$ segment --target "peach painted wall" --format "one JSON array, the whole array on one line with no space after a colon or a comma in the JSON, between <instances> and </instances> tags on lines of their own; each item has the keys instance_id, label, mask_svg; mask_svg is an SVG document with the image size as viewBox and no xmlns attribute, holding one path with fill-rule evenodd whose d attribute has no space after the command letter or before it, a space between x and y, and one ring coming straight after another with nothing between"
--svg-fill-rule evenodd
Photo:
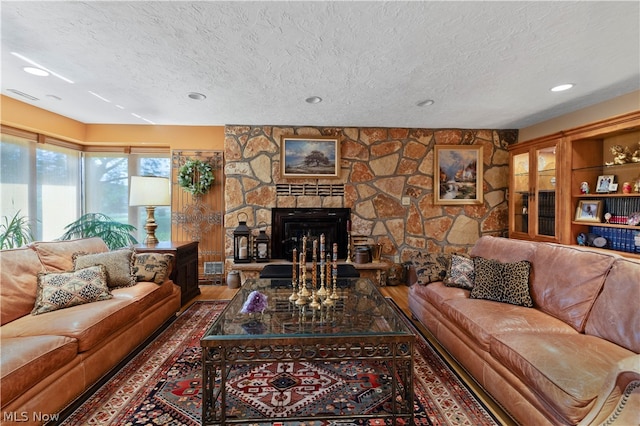
<instances>
[{"instance_id":1,"label":"peach painted wall","mask_svg":"<svg viewBox=\"0 0 640 426\"><path fill-rule=\"evenodd\" d=\"M161 146L166 146L172 149L191 149L224 150L224 126L179 126L143 125L87 124L44 110L6 96L2 95L1 100L0 122L5 125L46 135L86 145L142 146L146 145Z\"/></svg>"},{"instance_id":2,"label":"peach painted wall","mask_svg":"<svg viewBox=\"0 0 640 426\"><path fill-rule=\"evenodd\" d=\"M519 141L526 141L576 127L635 111L640 108L640 91L636 91L589 107L563 115L519 130Z\"/></svg>"}]
</instances>

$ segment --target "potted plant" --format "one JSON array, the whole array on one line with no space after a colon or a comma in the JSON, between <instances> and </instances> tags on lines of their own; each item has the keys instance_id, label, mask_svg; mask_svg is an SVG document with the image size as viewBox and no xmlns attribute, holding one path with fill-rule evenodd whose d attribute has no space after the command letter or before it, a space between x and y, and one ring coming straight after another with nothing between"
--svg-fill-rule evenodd
<instances>
[{"instance_id":1,"label":"potted plant","mask_svg":"<svg viewBox=\"0 0 640 426\"><path fill-rule=\"evenodd\" d=\"M3 222L0 226L0 249L9 249L19 247L33 241L33 238L27 217L20 214L20 210L18 210L14 216L10 220L7 216L3 216Z\"/></svg>"},{"instance_id":2,"label":"potted plant","mask_svg":"<svg viewBox=\"0 0 640 426\"><path fill-rule=\"evenodd\" d=\"M65 240L76 238L100 237L111 250L138 243L131 233L136 230L135 226L118 222L101 213L87 213L65 227L65 233L58 239Z\"/></svg>"}]
</instances>

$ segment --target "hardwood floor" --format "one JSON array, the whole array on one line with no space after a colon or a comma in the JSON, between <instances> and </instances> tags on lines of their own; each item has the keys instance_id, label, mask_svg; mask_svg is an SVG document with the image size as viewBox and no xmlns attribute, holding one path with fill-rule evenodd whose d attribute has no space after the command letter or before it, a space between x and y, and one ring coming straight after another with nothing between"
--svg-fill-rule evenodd
<instances>
[{"instance_id":1,"label":"hardwood floor","mask_svg":"<svg viewBox=\"0 0 640 426\"><path fill-rule=\"evenodd\" d=\"M417 321L413 319L408 307L408 291L409 287L402 285L398 286L393 286L379 287L383 296L391 298L406 314L423 334L436 348L452 367L463 381L473 390L503 426L513 426L517 425L488 395L444 349L439 344L429 331ZM231 289L224 285L200 285L201 294L187 303L182 307L181 312L183 311L195 301L200 300L231 300L239 289Z\"/></svg>"}]
</instances>

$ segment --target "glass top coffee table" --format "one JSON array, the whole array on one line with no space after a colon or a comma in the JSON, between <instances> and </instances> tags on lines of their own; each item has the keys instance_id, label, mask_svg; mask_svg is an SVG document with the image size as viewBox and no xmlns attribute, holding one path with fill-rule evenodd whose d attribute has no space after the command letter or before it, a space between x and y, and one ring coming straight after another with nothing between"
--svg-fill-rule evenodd
<instances>
[{"instance_id":1,"label":"glass top coffee table","mask_svg":"<svg viewBox=\"0 0 640 426\"><path fill-rule=\"evenodd\" d=\"M303 304L292 297L294 293L290 280L272 279L247 280L233 299L201 339L203 372L202 385L203 398L202 425L223 424L302 421L316 421L336 419L381 419L386 424L413 424L413 349L415 337L398 311L381 294L376 286L367 278L340 279L327 296L317 297L318 307L310 308L310 300ZM290 404L287 408L286 392L290 392L294 382L279 387L280 382L274 382L274 393L282 392L269 398L285 401L279 411L264 415L252 409L244 410L235 406L229 410L229 393L233 391L231 377L238 368L269 363L293 366L297 363L333 362L339 363L363 361L385 371L385 393L389 397L378 411L356 413L335 407L311 414L306 410L296 411ZM243 306L254 290L267 297L267 304L263 312L241 313Z\"/></svg>"}]
</instances>

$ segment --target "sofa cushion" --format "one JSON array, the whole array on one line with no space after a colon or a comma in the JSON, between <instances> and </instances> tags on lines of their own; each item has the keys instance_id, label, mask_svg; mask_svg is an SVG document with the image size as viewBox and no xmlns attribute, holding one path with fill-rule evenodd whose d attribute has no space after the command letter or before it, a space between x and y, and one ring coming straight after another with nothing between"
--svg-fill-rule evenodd
<instances>
[{"instance_id":1,"label":"sofa cushion","mask_svg":"<svg viewBox=\"0 0 640 426\"><path fill-rule=\"evenodd\" d=\"M640 261L627 259L616 259L606 279L601 293L597 298L589 314L585 328L585 333L601 337L635 352L640 354L640 315L638 311L638 301L640 301Z\"/></svg>"},{"instance_id":2,"label":"sofa cushion","mask_svg":"<svg viewBox=\"0 0 640 426\"><path fill-rule=\"evenodd\" d=\"M36 297L37 287L37 274L45 271L35 251L27 246L22 248L6 250L0 251L0 326L25 315L29 315L34 306Z\"/></svg>"},{"instance_id":3,"label":"sofa cushion","mask_svg":"<svg viewBox=\"0 0 640 426\"><path fill-rule=\"evenodd\" d=\"M165 253L156 253L151 252L147 253L135 253L133 271L137 281L155 282L156 284L160 284L167 278L172 266L174 255Z\"/></svg>"},{"instance_id":4,"label":"sofa cushion","mask_svg":"<svg viewBox=\"0 0 640 426\"><path fill-rule=\"evenodd\" d=\"M585 417L593 405L608 373L615 368L618 362L632 355L632 352L599 338L578 333L569 334L508 332L495 334L491 339L490 352L492 356L514 374L534 392L540 396L571 424L575 424Z\"/></svg>"},{"instance_id":5,"label":"sofa cushion","mask_svg":"<svg viewBox=\"0 0 640 426\"><path fill-rule=\"evenodd\" d=\"M444 285L452 287L457 287L469 290L473 288L475 280L475 276L473 259L467 255L452 254L449 268L446 276L444 280Z\"/></svg>"},{"instance_id":6,"label":"sofa cushion","mask_svg":"<svg viewBox=\"0 0 640 426\"><path fill-rule=\"evenodd\" d=\"M40 242L31 243L30 246L34 248L41 262L47 270L53 272L68 271L73 270L73 254L78 252L93 253L107 252L109 249L102 239L97 237L79 239L64 241Z\"/></svg>"},{"instance_id":7,"label":"sofa cushion","mask_svg":"<svg viewBox=\"0 0 640 426\"><path fill-rule=\"evenodd\" d=\"M450 255L441 253L432 253L420 252L411 259L412 264L415 269L417 276L417 283L423 285L438 281L442 281L445 277L449 267Z\"/></svg>"},{"instance_id":8,"label":"sofa cushion","mask_svg":"<svg viewBox=\"0 0 640 426\"><path fill-rule=\"evenodd\" d=\"M533 265L534 274L531 281L531 295L535 305L549 314L566 322L578 331L583 332L587 317L596 298L601 290L605 279L616 257L611 255L568 246L546 243L540 243L537 248Z\"/></svg>"},{"instance_id":9,"label":"sofa cushion","mask_svg":"<svg viewBox=\"0 0 640 426\"><path fill-rule=\"evenodd\" d=\"M501 262L514 262L522 260L533 262L534 257L538 243L514 239L509 239L500 237L486 236L482 236L476 243L469 253L473 257L480 257L497 260Z\"/></svg>"},{"instance_id":10,"label":"sofa cushion","mask_svg":"<svg viewBox=\"0 0 640 426\"><path fill-rule=\"evenodd\" d=\"M89 266L100 265L105 266L107 275L107 283L110 288L135 285L136 281L136 277L133 273L133 250L129 249L124 249L92 254L78 253L74 254L73 258L74 264L74 269L81 269Z\"/></svg>"},{"instance_id":11,"label":"sofa cushion","mask_svg":"<svg viewBox=\"0 0 640 426\"><path fill-rule=\"evenodd\" d=\"M75 338L78 342L78 352L83 352L91 349L97 345L101 345L112 333L117 332L124 327L134 327L138 321L138 317L140 313L139 306L130 300L112 298L112 299L100 301L45 313L41 315L28 315L17 319L7 324L2 327L2 338L47 335L57 335Z\"/></svg>"},{"instance_id":12,"label":"sofa cushion","mask_svg":"<svg viewBox=\"0 0 640 426\"><path fill-rule=\"evenodd\" d=\"M562 333L571 334L577 333L573 328L559 320L539 310L508 304L486 300L463 298L452 298L442 302L440 309L444 316L457 326L462 331L479 344L485 351L489 351L490 339L493 334L509 331L516 332Z\"/></svg>"},{"instance_id":13,"label":"sofa cushion","mask_svg":"<svg viewBox=\"0 0 640 426\"><path fill-rule=\"evenodd\" d=\"M102 264L81 269L76 271L52 273L38 273L38 287L35 305L32 311L33 316L56 310L93 302L110 299L112 297L107 285L106 269Z\"/></svg>"},{"instance_id":14,"label":"sofa cushion","mask_svg":"<svg viewBox=\"0 0 640 426\"><path fill-rule=\"evenodd\" d=\"M412 286L410 289L410 293L411 297L421 297L427 300L431 304L437 307L440 307L444 301L456 298L460 298L469 299L469 291L458 287L448 287L442 282L436 282L427 286Z\"/></svg>"},{"instance_id":15,"label":"sofa cushion","mask_svg":"<svg viewBox=\"0 0 640 426\"><path fill-rule=\"evenodd\" d=\"M114 298L134 301L139 312L143 312L148 308L161 301L170 297L175 285L171 280L166 280L160 285L150 282L138 282L135 286L116 288L111 291Z\"/></svg>"},{"instance_id":16,"label":"sofa cushion","mask_svg":"<svg viewBox=\"0 0 640 426\"><path fill-rule=\"evenodd\" d=\"M492 259L485 259L481 257L477 257L473 259L474 263L474 276L475 274L474 286L470 293L470 297L476 299L484 299L513 304L528 307L534 306L529 293L529 282L530 262L523 260L523 261L503 263Z\"/></svg>"},{"instance_id":17,"label":"sofa cushion","mask_svg":"<svg viewBox=\"0 0 640 426\"><path fill-rule=\"evenodd\" d=\"M43 335L37 336L6 338L1 338L2 349L0 353L0 376L2 384L2 402L4 406L28 389L42 380L65 364L72 361L77 354L78 348L77 341L72 338L60 336Z\"/></svg>"}]
</instances>

